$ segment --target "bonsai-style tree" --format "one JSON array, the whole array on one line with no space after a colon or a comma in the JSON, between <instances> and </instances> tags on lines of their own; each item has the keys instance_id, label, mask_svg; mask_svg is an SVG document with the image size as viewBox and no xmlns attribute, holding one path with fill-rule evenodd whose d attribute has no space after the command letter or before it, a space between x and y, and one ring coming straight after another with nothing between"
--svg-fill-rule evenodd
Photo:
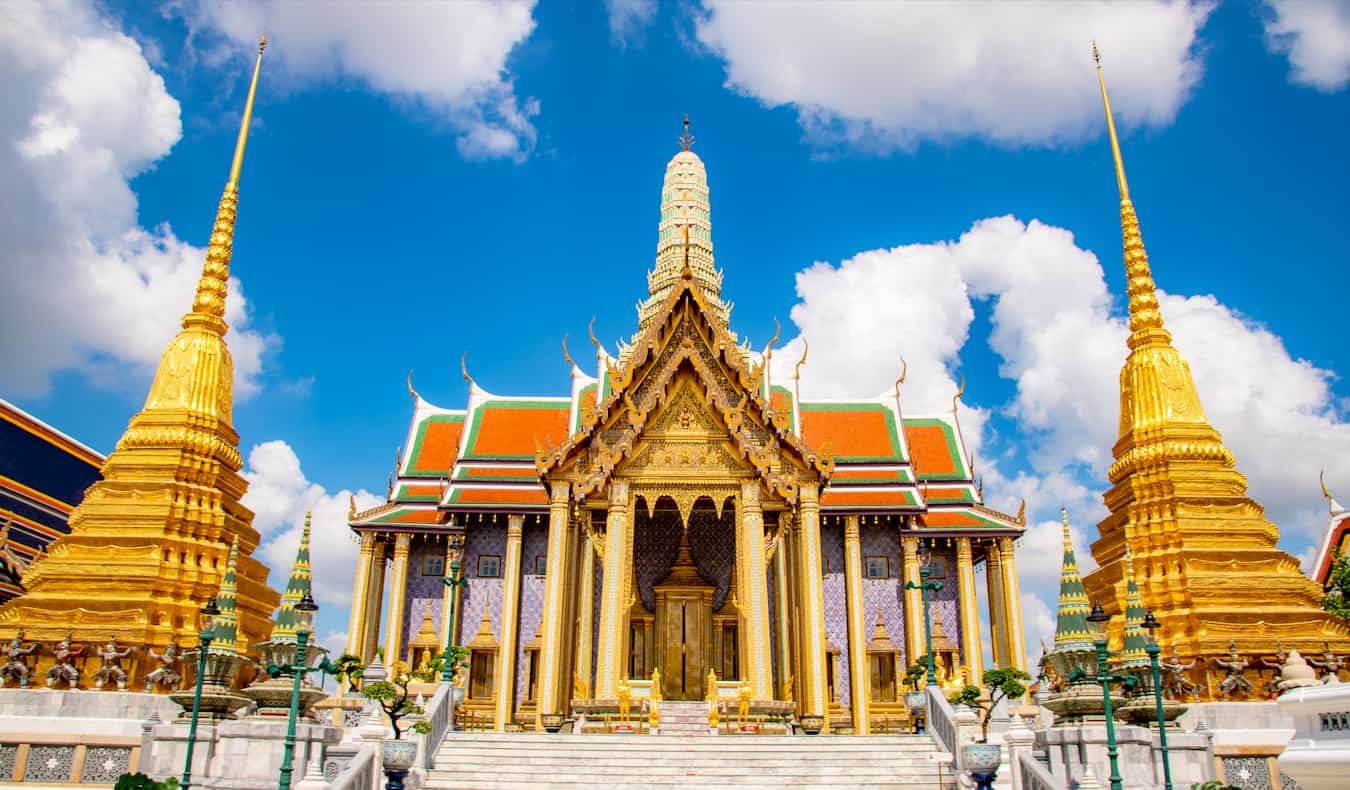
<instances>
[{"instance_id":1,"label":"bonsai-style tree","mask_svg":"<svg viewBox=\"0 0 1350 790\"><path fill-rule=\"evenodd\" d=\"M909 666L906 671L903 680L904 685L915 692L920 689L927 674L926 665L926 655L919 657L917 661Z\"/></svg>"},{"instance_id":2,"label":"bonsai-style tree","mask_svg":"<svg viewBox=\"0 0 1350 790\"><path fill-rule=\"evenodd\" d=\"M400 740L403 730L399 723L411 716L419 715L424 712L422 708L410 700L407 685L409 679L407 675L399 675L392 681L379 681L367 684L362 689L362 695L379 703L385 715L389 718L394 734L394 740ZM430 732L431 726L429 722L419 720L410 727L414 733L424 734Z\"/></svg>"},{"instance_id":3,"label":"bonsai-style tree","mask_svg":"<svg viewBox=\"0 0 1350 790\"><path fill-rule=\"evenodd\" d=\"M1350 621L1350 603L1347 599L1347 595L1350 591L1350 558L1338 549L1334 549L1332 555L1332 563L1321 605L1323 609L1345 620Z\"/></svg>"},{"instance_id":4,"label":"bonsai-style tree","mask_svg":"<svg viewBox=\"0 0 1350 790\"><path fill-rule=\"evenodd\" d=\"M137 772L135 773L125 773L119 776L114 785L114 790L177 790L179 782L177 777L170 777L160 783L143 773Z\"/></svg>"},{"instance_id":5,"label":"bonsai-style tree","mask_svg":"<svg viewBox=\"0 0 1350 790\"><path fill-rule=\"evenodd\" d=\"M459 645L452 645L438 656L442 669L448 666L452 676L458 674L461 668L465 667L470 657L470 650L466 647Z\"/></svg>"},{"instance_id":6,"label":"bonsai-style tree","mask_svg":"<svg viewBox=\"0 0 1350 790\"><path fill-rule=\"evenodd\" d=\"M1020 697L1025 694L1027 689L1025 683L1031 679L1029 674L1017 668L998 668L984 671L982 679L984 687L989 691L988 698L982 699L982 689L973 685L967 685L949 699L954 704L964 704L972 706L981 712L981 742L987 742L990 719L994 709L1002 700Z\"/></svg>"},{"instance_id":7,"label":"bonsai-style tree","mask_svg":"<svg viewBox=\"0 0 1350 790\"><path fill-rule=\"evenodd\" d=\"M339 685L339 693L345 693L348 689L357 689L357 683L363 676L365 666L357 656L344 652L334 663L335 670L332 674Z\"/></svg>"},{"instance_id":8,"label":"bonsai-style tree","mask_svg":"<svg viewBox=\"0 0 1350 790\"><path fill-rule=\"evenodd\" d=\"M420 667L410 675L416 680L429 683L439 681L445 665L445 654L441 653L427 661L424 667Z\"/></svg>"}]
</instances>

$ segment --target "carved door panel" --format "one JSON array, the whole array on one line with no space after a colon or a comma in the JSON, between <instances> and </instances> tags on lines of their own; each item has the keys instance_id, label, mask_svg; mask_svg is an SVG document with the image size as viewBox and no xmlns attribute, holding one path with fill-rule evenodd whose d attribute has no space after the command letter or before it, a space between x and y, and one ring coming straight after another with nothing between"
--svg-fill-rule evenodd
<instances>
[{"instance_id":1,"label":"carved door panel","mask_svg":"<svg viewBox=\"0 0 1350 790\"><path fill-rule=\"evenodd\" d=\"M667 593L664 622L660 625L663 630L662 682L663 694L667 699L684 700L703 699L706 668L705 622L710 614L701 594L695 591L687 596L676 593Z\"/></svg>"}]
</instances>

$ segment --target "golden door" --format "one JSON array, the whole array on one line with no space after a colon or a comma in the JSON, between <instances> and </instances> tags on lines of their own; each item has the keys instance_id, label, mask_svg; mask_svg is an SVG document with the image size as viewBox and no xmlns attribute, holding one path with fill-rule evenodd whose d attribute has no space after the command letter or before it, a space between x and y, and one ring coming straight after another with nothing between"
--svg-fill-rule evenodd
<instances>
[{"instance_id":1,"label":"golden door","mask_svg":"<svg viewBox=\"0 0 1350 790\"><path fill-rule=\"evenodd\" d=\"M662 642L662 692L666 699L683 700L703 700L709 643L708 632L711 610L709 596L700 590L676 591L665 591L662 623L660 623Z\"/></svg>"}]
</instances>

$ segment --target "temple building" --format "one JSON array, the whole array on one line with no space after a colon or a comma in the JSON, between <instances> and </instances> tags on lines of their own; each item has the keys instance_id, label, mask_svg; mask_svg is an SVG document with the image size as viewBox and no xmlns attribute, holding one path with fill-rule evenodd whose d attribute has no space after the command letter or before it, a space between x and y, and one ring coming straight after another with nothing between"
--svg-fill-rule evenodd
<instances>
[{"instance_id":1,"label":"temple building","mask_svg":"<svg viewBox=\"0 0 1350 790\"><path fill-rule=\"evenodd\" d=\"M666 700L707 699L712 680L745 690L757 705L849 722L860 735L877 719L902 708L904 668L924 654L924 603L906 581L919 582L921 556L941 589L930 596L940 680L949 685L982 676L988 644L994 665L1025 667L1015 551L1025 520L986 508L954 411L914 415L902 410L901 383L876 398L850 401L803 401L793 381L770 382L773 341L758 354L732 332L713 255L708 184L704 163L692 150L687 124L681 147L665 168L655 262L632 339L610 352L591 336L595 361L589 372L562 346L571 381L562 396L494 395L470 377L463 410L432 405L410 386L412 417L384 505L349 516L360 544L347 651L369 660L380 647L386 660L415 668L435 653L427 648L455 643L471 649L466 698L498 727L613 701L646 682ZM987 586L988 611L976 601L977 568Z\"/></svg>"},{"instance_id":2,"label":"temple building","mask_svg":"<svg viewBox=\"0 0 1350 790\"><path fill-rule=\"evenodd\" d=\"M1163 625L1157 639L1166 656L1174 651L1181 664L1191 664L1192 681L1202 689L1201 700L1217 698L1213 683L1216 661L1227 659L1232 651L1251 657L1294 648L1306 655L1350 653L1350 633L1345 622L1320 609L1321 587L1301 573L1299 560L1278 548L1279 528L1264 517L1262 506L1247 495L1247 484L1218 431L1207 420L1189 368L1165 328L1139 226L1129 192L1100 64L1098 70L1118 184L1129 307L1129 352L1120 375L1120 428L1108 474L1111 485L1104 498L1110 513L1098 525L1099 537L1090 547L1099 568L1082 578L1089 598L1098 600L1110 615L1113 650L1123 645L1130 555L1144 608L1151 611Z\"/></svg>"},{"instance_id":3,"label":"temple building","mask_svg":"<svg viewBox=\"0 0 1350 790\"><path fill-rule=\"evenodd\" d=\"M1321 587L1326 588L1330 581L1332 568L1336 555L1346 553L1350 548L1350 512L1334 498L1323 483L1322 492L1328 504L1329 516L1327 527L1312 569L1312 577Z\"/></svg>"},{"instance_id":4,"label":"temple building","mask_svg":"<svg viewBox=\"0 0 1350 790\"><path fill-rule=\"evenodd\" d=\"M0 399L0 603L23 594L20 578L52 541L69 532L68 518L88 487L99 478L99 470L106 459L99 453L12 404Z\"/></svg>"},{"instance_id":5,"label":"temple building","mask_svg":"<svg viewBox=\"0 0 1350 790\"><path fill-rule=\"evenodd\" d=\"M143 408L131 418L129 426L69 516L69 534L59 536L21 576L25 594L0 606L0 640L9 641L22 629L27 640L51 644L66 637L78 644L103 643L112 635L119 643L163 649L173 641L182 646L197 644L198 611L220 588L232 544L237 541L237 600L239 641L242 648L267 638L280 595L266 585L268 569L252 555L261 537L251 524L254 514L239 501L247 488L232 417L233 373L224 317L240 176L262 54L260 46L229 176L218 210L193 304L181 321L182 329L165 350ZM138 651L129 670L133 686L140 686L149 665L146 651ZM51 665L52 656L43 650L36 661L38 677Z\"/></svg>"}]
</instances>

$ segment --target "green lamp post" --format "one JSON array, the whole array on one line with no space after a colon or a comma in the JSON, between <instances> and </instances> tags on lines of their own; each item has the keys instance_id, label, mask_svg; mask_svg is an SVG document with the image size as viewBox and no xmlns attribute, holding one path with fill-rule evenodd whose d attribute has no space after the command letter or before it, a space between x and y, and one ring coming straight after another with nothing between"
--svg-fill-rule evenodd
<instances>
[{"instance_id":1,"label":"green lamp post","mask_svg":"<svg viewBox=\"0 0 1350 790\"><path fill-rule=\"evenodd\" d=\"M1173 790L1166 734L1159 657L1161 650L1152 633L1162 625L1156 619L1151 611L1147 611L1141 625L1150 634L1145 648L1150 658L1153 682L1153 688L1157 712L1157 718L1164 777L1164 790Z\"/></svg>"},{"instance_id":2,"label":"green lamp post","mask_svg":"<svg viewBox=\"0 0 1350 790\"><path fill-rule=\"evenodd\" d=\"M930 606L930 592L935 592L943 589L943 583L930 580L931 549L925 545L920 547L918 555L920 565L919 570L920 581L917 585L913 580L906 582L904 589L909 590L916 589L921 591L923 610L926 656L926 685L932 686L937 684L932 644Z\"/></svg>"},{"instance_id":3,"label":"green lamp post","mask_svg":"<svg viewBox=\"0 0 1350 790\"><path fill-rule=\"evenodd\" d=\"M214 618L220 613L215 597L211 597L199 612L199 659L195 682L195 689L187 743L185 764L180 785L183 790L189 790L191 782L191 770L205 673L210 643L214 638Z\"/></svg>"},{"instance_id":4,"label":"green lamp post","mask_svg":"<svg viewBox=\"0 0 1350 790\"><path fill-rule=\"evenodd\" d=\"M295 636L296 640L296 656L294 664L285 666L269 665L266 671L275 678L286 672L291 672L294 676L283 758L279 774L279 790L290 790L293 770L293 758L295 743L296 717L298 712L301 684L305 674L315 671L326 670L324 666L309 668L305 667L305 655L308 642L312 632L313 615L319 608L313 599L310 591L306 589L301 599L294 607L296 614Z\"/></svg>"},{"instance_id":5,"label":"green lamp post","mask_svg":"<svg viewBox=\"0 0 1350 790\"><path fill-rule=\"evenodd\" d=\"M1132 676L1110 674L1107 664L1108 656L1106 626L1110 619L1097 601L1093 601L1091 612L1086 618L1094 631L1094 645L1097 657L1096 681L1101 684L1104 701L1104 713L1108 739L1107 752L1110 764L1110 775L1109 784L1110 790L1122 790L1122 781L1119 770L1118 759L1118 749L1115 735L1110 689L1111 685L1117 683L1124 685L1128 689L1132 688L1137 680Z\"/></svg>"},{"instance_id":6,"label":"green lamp post","mask_svg":"<svg viewBox=\"0 0 1350 790\"><path fill-rule=\"evenodd\" d=\"M451 590L450 610L449 615L451 620L447 635L445 649L445 661L441 681L449 683L453 681L455 667L450 658L458 630L459 598L462 589L468 586L467 579L463 578L461 559L464 540L464 535L451 535L449 539L452 558L449 563L448 573L442 580Z\"/></svg>"}]
</instances>

